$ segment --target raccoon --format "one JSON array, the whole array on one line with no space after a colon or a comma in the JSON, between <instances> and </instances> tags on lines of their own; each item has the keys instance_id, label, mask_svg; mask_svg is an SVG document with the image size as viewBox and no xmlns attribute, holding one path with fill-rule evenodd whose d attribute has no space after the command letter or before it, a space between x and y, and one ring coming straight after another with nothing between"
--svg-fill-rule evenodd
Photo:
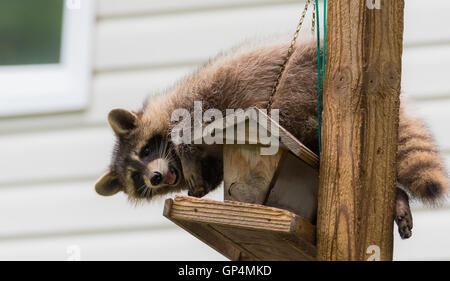
<instances>
[{"instance_id":1,"label":"raccoon","mask_svg":"<svg viewBox=\"0 0 450 281\"><path fill-rule=\"evenodd\" d=\"M99 194L108 196L123 190L131 200L151 199L172 192L187 190L189 195L201 197L217 187L222 182L222 147L218 145L199 145L183 144L175 145L170 138L170 132L174 125L171 121L171 113L176 109L183 108L193 113L194 101L202 101L204 110L213 108L221 110L225 114L225 109L233 109L255 107L265 108L267 104L289 46L276 42L270 44L241 47L220 55L165 92L148 98L140 111L134 112L123 109L113 109L108 116L108 121L117 138L109 170L96 183L96 190ZM398 224L401 238L411 237L412 219L409 207L409 197L417 198L426 203L435 204L444 199L448 186L448 176L436 145L430 133L419 119L408 116L402 106L400 114L398 157L397 171L398 179L396 213L395 220ZM272 108L279 109L280 124L314 152L318 153L317 86L317 61L316 46L314 42L296 43L295 49L280 80L277 92L273 99Z\"/></svg>"}]
</instances>

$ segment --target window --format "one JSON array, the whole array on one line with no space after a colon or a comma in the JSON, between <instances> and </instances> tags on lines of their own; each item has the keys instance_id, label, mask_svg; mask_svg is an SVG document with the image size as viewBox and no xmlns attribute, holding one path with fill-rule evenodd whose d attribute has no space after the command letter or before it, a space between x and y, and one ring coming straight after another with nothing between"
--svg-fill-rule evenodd
<instances>
[{"instance_id":1,"label":"window","mask_svg":"<svg viewBox=\"0 0 450 281\"><path fill-rule=\"evenodd\" d=\"M79 110L87 106L90 71L91 27L94 21L92 0L0 0L0 116L8 116L74 110Z\"/></svg>"}]
</instances>

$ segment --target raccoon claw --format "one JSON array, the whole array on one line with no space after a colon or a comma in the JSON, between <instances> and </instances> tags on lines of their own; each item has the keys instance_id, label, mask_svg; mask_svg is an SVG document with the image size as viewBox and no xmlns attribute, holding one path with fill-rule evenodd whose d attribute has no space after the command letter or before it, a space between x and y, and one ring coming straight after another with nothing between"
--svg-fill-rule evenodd
<instances>
[{"instance_id":1,"label":"raccoon claw","mask_svg":"<svg viewBox=\"0 0 450 281\"><path fill-rule=\"evenodd\" d=\"M204 196L208 193L206 189L202 187L200 187L193 190L189 190L188 192L188 196L192 196L195 197L200 198Z\"/></svg>"},{"instance_id":2,"label":"raccoon claw","mask_svg":"<svg viewBox=\"0 0 450 281\"><path fill-rule=\"evenodd\" d=\"M396 222L398 226L398 230L401 238L403 239L407 239L411 237L412 235L412 230L411 232L412 226L412 219L410 213L405 213L402 215L397 215L395 219Z\"/></svg>"}]
</instances>

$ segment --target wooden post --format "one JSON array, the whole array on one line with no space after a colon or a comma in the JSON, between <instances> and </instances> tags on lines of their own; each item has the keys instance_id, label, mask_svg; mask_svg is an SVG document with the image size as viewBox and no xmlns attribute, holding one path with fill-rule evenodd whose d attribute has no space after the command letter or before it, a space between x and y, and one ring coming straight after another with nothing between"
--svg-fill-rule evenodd
<instances>
[{"instance_id":1,"label":"wooden post","mask_svg":"<svg viewBox=\"0 0 450 281\"><path fill-rule=\"evenodd\" d=\"M328 10L325 81L323 102L324 108L323 114L322 145L317 232L318 260L391 260L393 255L393 232L396 171L395 167L397 146L402 47L403 39L403 20L404 0L387 1L335 0L329 2ZM377 6L377 2L381 2L381 7Z\"/></svg>"}]
</instances>

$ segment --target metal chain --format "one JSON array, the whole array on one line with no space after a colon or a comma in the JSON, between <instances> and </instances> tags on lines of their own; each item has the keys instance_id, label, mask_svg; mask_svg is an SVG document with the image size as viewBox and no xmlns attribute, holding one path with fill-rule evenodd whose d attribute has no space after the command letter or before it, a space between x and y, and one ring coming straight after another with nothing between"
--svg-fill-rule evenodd
<instances>
[{"instance_id":1,"label":"metal chain","mask_svg":"<svg viewBox=\"0 0 450 281\"><path fill-rule=\"evenodd\" d=\"M309 6L311 0L306 0L305 6L300 18L297 28L295 32L289 48L284 62L280 68L280 72L279 73L276 81L273 87L272 92L269 98L269 101L267 107L267 111L270 112L272 105L274 96L275 96L278 87L283 73L290 58L294 50L294 47L298 36Z\"/></svg>"},{"instance_id":2,"label":"metal chain","mask_svg":"<svg viewBox=\"0 0 450 281\"><path fill-rule=\"evenodd\" d=\"M312 15L312 23L311 30L313 35L315 35L316 15L316 4L314 0L313 4Z\"/></svg>"}]
</instances>

